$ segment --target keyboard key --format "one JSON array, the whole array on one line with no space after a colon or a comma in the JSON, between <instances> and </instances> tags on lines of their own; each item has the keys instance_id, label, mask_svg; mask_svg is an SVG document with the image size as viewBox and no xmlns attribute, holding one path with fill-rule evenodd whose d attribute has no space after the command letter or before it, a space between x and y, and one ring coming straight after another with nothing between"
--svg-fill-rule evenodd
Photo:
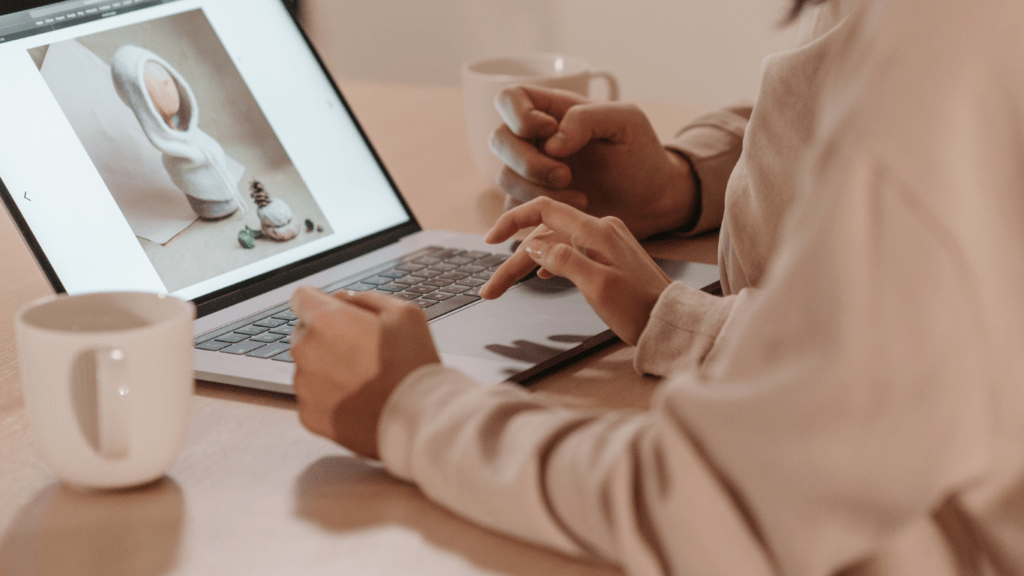
<instances>
[{"instance_id":1,"label":"keyboard key","mask_svg":"<svg viewBox=\"0 0 1024 576\"><path fill-rule=\"evenodd\" d=\"M438 304L438 301L420 298L416 300L411 301L412 303L417 305L421 308L425 309Z\"/></svg>"},{"instance_id":2,"label":"keyboard key","mask_svg":"<svg viewBox=\"0 0 1024 576\"><path fill-rule=\"evenodd\" d=\"M469 274L473 274L484 271L487 269L486 267L473 264L468 264L459 267L456 271L463 272Z\"/></svg>"},{"instance_id":3,"label":"keyboard key","mask_svg":"<svg viewBox=\"0 0 1024 576\"><path fill-rule=\"evenodd\" d=\"M454 282L453 281L441 278L433 278L423 282L422 285L428 286L441 287L446 286Z\"/></svg>"},{"instance_id":4,"label":"keyboard key","mask_svg":"<svg viewBox=\"0 0 1024 576\"><path fill-rule=\"evenodd\" d=\"M410 275L411 276L420 278L420 281L425 278L433 278L445 272L441 270L436 270L428 268L424 268L424 269L411 272Z\"/></svg>"},{"instance_id":5,"label":"keyboard key","mask_svg":"<svg viewBox=\"0 0 1024 576\"><path fill-rule=\"evenodd\" d=\"M275 342L284 338L284 335L278 334L271 332L266 333L252 337L251 340L256 342L271 343Z\"/></svg>"},{"instance_id":6,"label":"keyboard key","mask_svg":"<svg viewBox=\"0 0 1024 576\"><path fill-rule=\"evenodd\" d=\"M376 285L362 282L358 282L344 287L345 290L355 291L359 292L372 290L376 288Z\"/></svg>"},{"instance_id":7,"label":"keyboard key","mask_svg":"<svg viewBox=\"0 0 1024 576\"><path fill-rule=\"evenodd\" d=\"M442 288L439 290L444 293L455 294L460 294L467 291L472 287L453 284Z\"/></svg>"},{"instance_id":8,"label":"keyboard key","mask_svg":"<svg viewBox=\"0 0 1024 576\"><path fill-rule=\"evenodd\" d=\"M236 333L237 332L230 332L216 337L216 340L229 343L235 343L240 342L249 338L249 335Z\"/></svg>"},{"instance_id":9,"label":"keyboard key","mask_svg":"<svg viewBox=\"0 0 1024 576\"><path fill-rule=\"evenodd\" d=\"M294 359L292 357L291 352L292 351L288 350L284 352L270 358L273 360L285 362L294 363Z\"/></svg>"},{"instance_id":10,"label":"keyboard key","mask_svg":"<svg viewBox=\"0 0 1024 576\"><path fill-rule=\"evenodd\" d=\"M425 265L413 263L414 262L409 262L398 265L394 268L401 271L410 272L418 271L426 267Z\"/></svg>"},{"instance_id":11,"label":"keyboard key","mask_svg":"<svg viewBox=\"0 0 1024 576\"><path fill-rule=\"evenodd\" d=\"M388 283L392 281L393 278L377 275L368 278L362 279L360 283L372 284L376 286L383 285Z\"/></svg>"},{"instance_id":12,"label":"keyboard key","mask_svg":"<svg viewBox=\"0 0 1024 576\"><path fill-rule=\"evenodd\" d=\"M290 345L278 343L272 343L249 353L246 356L268 359L288 350Z\"/></svg>"},{"instance_id":13,"label":"keyboard key","mask_svg":"<svg viewBox=\"0 0 1024 576\"><path fill-rule=\"evenodd\" d=\"M452 297L454 294L437 291L424 295L423 298L429 299L437 301L442 301Z\"/></svg>"},{"instance_id":14,"label":"keyboard key","mask_svg":"<svg viewBox=\"0 0 1024 576\"><path fill-rule=\"evenodd\" d=\"M443 249L430 254L430 256L436 258L440 260L446 260L453 257L458 256L464 253L464 251L456 249Z\"/></svg>"},{"instance_id":15,"label":"keyboard key","mask_svg":"<svg viewBox=\"0 0 1024 576\"><path fill-rule=\"evenodd\" d=\"M390 293L394 293L399 292L409 287L408 285L404 284L389 283L389 284L382 285L377 287L377 290L386 292Z\"/></svg>"},{"instance_id":16,"label":"keyboard key","mask_svg":"<svg viewBox=\"0 0 1024 576\"><path fill-rule=\"evenodd\" d=\"M473 287L480 286L486 283L486 280L481 279L473 277L469 277L456 281L456 284L469 287Z\"/></svg>"},{"instance_id":17,"label":"keyboard key","mask_svg":"<svg viewBox=\"0 0 1024 576\"><path fill-rule=\"evenodd\" d=\"M269 328L252 325L248 325L235 330L236 333L252 336L260 334L269 330Z\"/></svg>"},{"instance_id":18,"label":"keyboard key","mask_svg":"<svg viewBox=\"0 0 1024 576\"><path fill-rule=\"evenodd\" d=\"M413 263L427 265L435 264L441 261L441 259L435 257L429 256L425 256L416 259L412 261Z\"/></svg>"},{"instance_id":19,"label":"keyboard key","mask_svg":"<svg viewBox=\"0 0 1024 576\"><path fill-rule=\"evenodd\" d=\"M429 267L429 268L443 272L451 271L457 268L458 266L454 264L450 264L443 262L442 263L434 264Z\"/></svg>"},{"instance_id":20,"label":"keyboard key","mask_svg":"<svg viewBox=\"0 0 1024 576\"><path fill-rule=\"evenodd\" d=\"M389 278L396 279L406 275L407 274L403 271L395 269L391 269L379 273L380 276L388 277Z\"/></svg>"},{"instance_id":21,"label":"keyboard key","mask_svg":"<svg viewBox=\"0 0 1024 576\"><path fill-rule=\"evenodd\" d=\"M218 351L231 345L233 343L229 342L214 340L210 340L194 347L201 350Z\"/></svg>"},{"instance_id":22,"label":"keyboard key","mask_svg":"<svg viewBox=\"0 0 1024 576\"><path fill-rule=\"evenodd\" d=\"M464 265L474 261L474 258L468 258L464 256L459 256L447 259L446 262L450 264L460 265Z\"/></svg>"},{"instance_id":23,"label":"keyboard key","mask_svg":"<svg viewBox=\"0 0 1024 576\"><path fill-rule=\"evenodd\" d=\"M493 267L499 265L508 259L509 256L505 255L493 254L492 255L478 260L473 263L476 265L482 266Z\"/></svg>"},{"instance_id":24,"label":"keyboard key","mask_svg":"<svg viewBox=\"0 0 1024 576\"><path fill-rule=\"evenodd\" d=\"M289 310L286 310L273 315L272 317L288 321L293 321L297 319L297 317L294 313Z\"/></svg>"},{"instance_id":25,"label":"keyboard key","mask_svg":"<svg viewBox=\"0 0 1024 576\"><path fill-rule=\"evenodd\" d=\"M416 286L412 286L406 289L407 293L408 292L419 294L424 294L432 292L435 290L435 287L427 285L418 285Z\"/></svg>"},{"instance_id":26,"label":"keyboard key","mask_svg":"<svg viewBox=\"0 0 1024 576\"><path fill-rule=\"evenodd\" d=\"M396 297L406 301L411 301L417 299L422 295L414 292L399 292L392 295Z\"/></svg>"},{"instance_id":27,"label":"keyboard key","mask_svg":"<svg viewBox=\"0 0 1024 576\"><path fill-rule=\"evenodd\" d=\"M464 278L469 277L471 274L465 272L461 272L457 270L453 270L440 275L438 278L454 280L460 280Z\"/></svg>"},{"instance_id":28,"label":"keyboard key","mask_svg":"<svg viewBox=\"0 0 1024 576\"><path fill-rule=\"evenodd\" d=\"M275 328L282 325L287 324L287 320L272 318L266 318L253 324L256 326L270 328Z\"/></svg>"},{"instance_id":29,"label":"keyboard key","mask_svg":"<svg viewBox=\"0 0 1024 576\"><path fill-rule=\"evenodd\" d=\"M221 352L232 354L241 355L247 354L260 347L266 346L266 344L261 342L256 342L248 340L230 346L221 350Z\"/></svg>"},{"instance_id":30,"label":"keyboard key","mask_svg":"<svg viewBox=\"0 0 1024 576\"><path fill-rule=\"evenodd\" d=\"M428 321L466 305L480 300L479 297L463 295L458 295L429 307L424 310L427 316Z\"/></svg>"},{"instance_id":31,"label":"keyboard key","mask_svg":"<svg viewBox=\"0 0 1024 576\"><path fill-rule=\"evenodd\" d=\"M471 252L466 252L460 255L466 258L471 258L472 260L476 260L482 258L493 255L492 253L480 251L469 251Z\"/></svg>"},{"instance_id":32,"label":"keyboard key","mask_svg":"<svg viewBox=\"0 0 1024 576\"><path fill-rule=\"evenodd\" d=\"M270 330L271 333L278 334L286 336L292 335L294 332L294 326L290 325L284 325Z\"/></svg>"},{"instance_id":33,"label":"keyboard key","mask_svg":"<svg viewBox=\"0 0 1024 576\"><path fill-rule=\"evenodd\" d=\"M473 274L472 277L473 278L484 280L485 282L492 277L493 273L489 271L481 272Z\"/></svg>"}]
</instances>

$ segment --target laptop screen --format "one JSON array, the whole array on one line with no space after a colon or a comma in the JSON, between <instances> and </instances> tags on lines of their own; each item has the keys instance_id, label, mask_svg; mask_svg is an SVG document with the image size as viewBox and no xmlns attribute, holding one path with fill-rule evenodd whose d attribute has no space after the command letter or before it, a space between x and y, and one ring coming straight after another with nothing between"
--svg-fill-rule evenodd
<instances>
[{"instance_id":1,"label":"laptop screen","mask_svg":"<svg viewBox=\"0 0 1024 576\"><path fill-rule=\"evenodd\" d=\"M354 243L415 222L281 0L67 0L0 15L0 188L12 216L30 230L30 242L55 286L71 294L116 290L158 291L196 302L310 261L320 254L342 251Z\"/></svg>"}]
</instances>

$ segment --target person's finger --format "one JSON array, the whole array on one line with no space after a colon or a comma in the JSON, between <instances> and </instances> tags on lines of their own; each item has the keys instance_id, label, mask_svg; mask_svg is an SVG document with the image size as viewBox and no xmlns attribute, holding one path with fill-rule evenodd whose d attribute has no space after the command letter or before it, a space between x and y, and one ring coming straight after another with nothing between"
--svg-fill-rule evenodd
<instances>
[{"instance_id":1,"label":"person's finger","mask_svg":"<svg viewBox=\"0 0 1024 576\"><path fill-rule=\"evenodd\" d=\"M313 317L321 311L336 308L343 305L330 295L320 290L306 286L298 288L293 294L290 303L292 312L298 317L300 321L311 321Z\"/></svg>"},{"instance_id":2,"label":"person's finger","mask_svg":"<svg viewBox=\"0 0 1024 576\"><path fill-rule=\"evenodd\" d=\"M495 98L495 107L505 123L510 127L512 132L522 138L532 139L549 137L557 131L559 121L568 109L575 105L587 102L585 98L573 92L525 85L504 88Z\"/></svg>"},{"instance_id":3,"label":"person's finger","mask_svg":"<svg viewBox=\"0 0 1024 576\"><path fill-rule=\"evenodd\" d=\"M361 291L363 292L344 290L339 290L331 295L338 300L353 305L370 312L379 315L387 311L392 310L404 304L404 302L385 294L371 291Z\"/></svg>"},{"instance_id":4,"label":"person's finger","mask_svg":"<svg viewBox=\"0 0 1024 576\"><path fill-rule=\"evenodd\" d=\"M595 103L576 106L567 111L561 121L557 132L544 143L542 151L556 158L568 156L577 152L595 139L615 144L625 142L634 136L638 122L646 121L642 112L634 105L623 103Z\"/></svg>"},{"instance_id":5,"label":"person's finger","mask_svg":"<svg viewBox=\"0 0 1024 576\"><path fill-rule=\"evenodd\" d=\"M506 292L514 284L538 267L535 262L520 248L492 273L491 277L480 289L478 293L483 299L496 299Z\"/></svg>"},{"instance_id":6,"label":"person's finger","mask_svg":"<svg viewBox=\"0 0 1024 576\"><path fill-rule=\"evenodd\" d=\"M512 206L506 205L506 209L522 204L541 196L546 196L560 202L568 204L579 210L585 210L588 205L588 199L584 193L572 190L560 189L554 189L534 183L522 177L506 166L498 174L497 182L500 189L506 193L508 197L516 201Z\"/></svg>"},{"instance_id":7,"label":"person's finger","mask_svg":"<svg viewBox=\"0 0 1024 576\"><path fill-rule=\"evenodd\" d=\"M543 224L555 232L564 235L572 245L582 246L593 242L600 234L599 220L563 203L558 202L546 197L541 197L502 214L484 238L489 243L498 243L506 240L520 230Z\"/></svg>"},{"instance_id":8,"label":"person's finger","mask_svg":"<svg viewBox=\"0 0 1024 576\"><path fill-rule=\"evenodd\" d=\"M598 278L605 270L605 266L593 260L583 251L567 244L555 242L550 243L540 238L535 238L524 243L524 252L536 263L552 275L566 278L578 286L582 287Z\"/></svg>"},{"instance_id":9,"label":"person's finger","mask_svg":"<svg viewBox=\"0 0 1024 576\"><path fill-rule=\"evenodd\" d=\"M299 288L294 292L290 302L291 311L298 317L298 322L292 335L292 341L296 344L304 338L310 324L317 315L325 311L336 309L345 305L333 297L315 288L305 286Z\"/></svg>"},{"instance_id":10,"label":"person's finger","mask_svg":"<svg viewBox=\"0 0 1024 576\"><path fill-rule=\"evenodd\" d=\"M514 134L507 125L501 125L493 132L489 142L490 151L507 167L520 176L530 182L557 188L567 186L571 181L572 177L570 169L567 165L543 153L534 145L532 140L526 140Z\"/></svg>"}]
</instances>

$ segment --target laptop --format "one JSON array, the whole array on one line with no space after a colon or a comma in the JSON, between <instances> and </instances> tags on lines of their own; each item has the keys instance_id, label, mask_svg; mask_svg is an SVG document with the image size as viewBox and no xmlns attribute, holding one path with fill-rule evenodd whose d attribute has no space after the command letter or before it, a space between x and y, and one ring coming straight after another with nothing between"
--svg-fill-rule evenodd
<instances>
[{"instance_id":1,"label":"laptop","mask_svg":"<svg viewBox=\"0 0 1024 576\"><path fill-rule=\"evenodd\" d=\"M10 0L0 10L0 197L55 291L72 294L102 291L143 291L169 294L196 304L194 369L198 380L290 394L294 367L289 350L295 318L286 304L297 286L384 292L423 307L443 361L485 384L506 380L523 382L615 338L569 282L526 278L498 300L482 301L476 291L511 252L511 245L491 246L475 235L421 228L327 72L282 0ZM672 277L699 288L717 281L717 267L699 264L662 262Z\"/></svg>"}]
</instances>

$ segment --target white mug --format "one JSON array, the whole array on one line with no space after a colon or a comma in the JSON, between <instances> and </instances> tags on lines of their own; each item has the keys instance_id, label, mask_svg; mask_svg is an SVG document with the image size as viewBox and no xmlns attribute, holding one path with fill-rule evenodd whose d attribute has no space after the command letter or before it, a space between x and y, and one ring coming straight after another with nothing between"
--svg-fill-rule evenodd
<instances>
[{"instance_id":1,"label":"white mug","mask_svg":"<svg viewBox=\"0 0 1024 576\"><path fill-rule=\"evenodd\" d=\"M593 69L587 60L569 55L550 53L530 53L517 55L497 56L469 61L463 64L462 72L467 128L471 152L481 174L493 182L502 166L501 162L490 152L489 143L491 135L503 122L495 106L495 98L504 87L517 84L529 84L567 90L589 97L592 80L599 79L607 83L606 95L609 100L618 100L618 82L611 73Z\"/></svg>"},{"instance_id":2,"label":"white mug","mask_svg":"<svg viewBox=\"0 0 1024 576\"><path fill-rule=\"evenodd\" d=\"M192 371L192 324L196 314L193 304L165 295L126 292L51 296L29 304L14 316L22 386L30 426L43 459L66 484L83 489L122 488L144 484L160 478L177 458L187 434L190 400L195 386Z\"/></svg>"}]
</instances>

